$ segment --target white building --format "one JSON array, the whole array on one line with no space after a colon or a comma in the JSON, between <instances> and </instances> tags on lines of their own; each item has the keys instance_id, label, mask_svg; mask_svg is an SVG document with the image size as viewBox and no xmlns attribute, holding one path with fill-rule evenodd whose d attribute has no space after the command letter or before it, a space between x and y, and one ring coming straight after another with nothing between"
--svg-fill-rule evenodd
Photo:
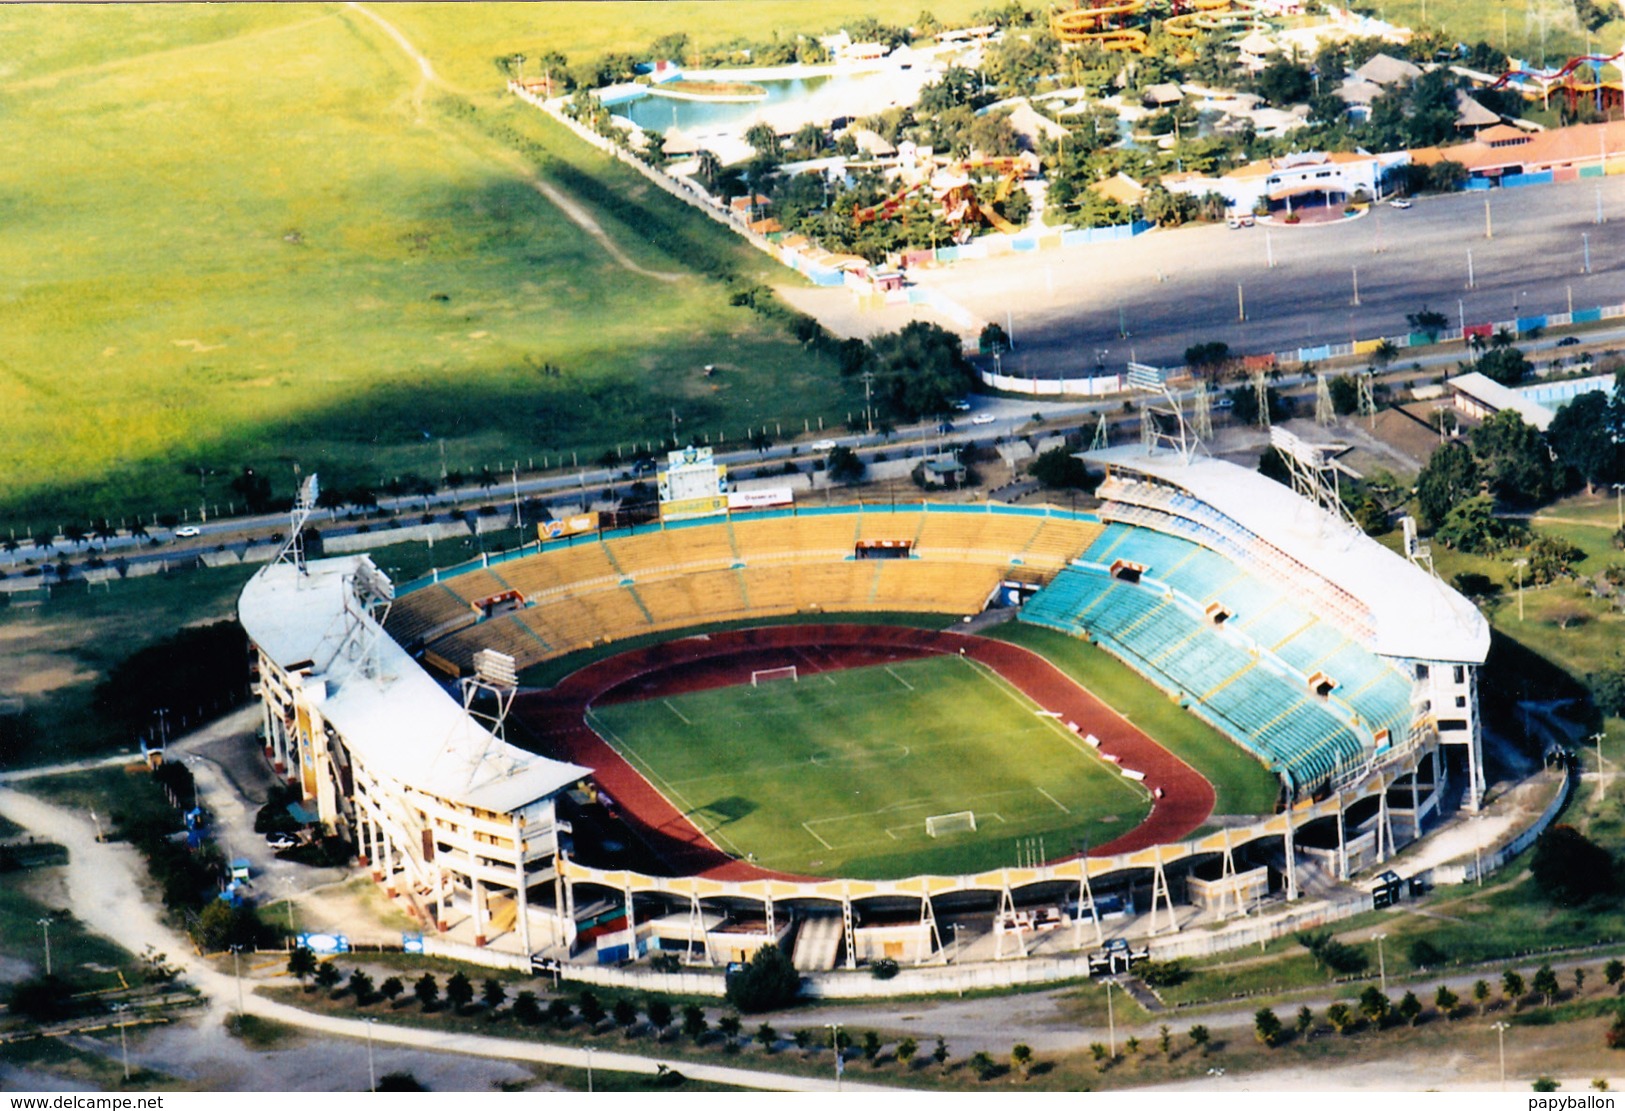
<instances>
[{"instance_id":1,"label":"white building","mask_svg":"<svg viewBox=\"0 0 1625 1111\"><path fill-rule=\"evenodd\" d=\"M250 580L239 598L238 616L254 648L267 758L294 783L326 828L355 842L358 855L397 902L432 932L450 932L477 946L492 944L525 955L571 941L574 924L558 912L556 796L589 774L587 769L534 755L495 737L382 630L394 588L366 555L308 561L286 559L265 567Z\"/></svg>"},{"instance_id":2,"label":"white building","mask_svg":"<svg viewBox=\"0 0 1625 1111\"><path fill-rule=\"evenodd\" d=\"M1223 196L1231 209L1248 213L1265 206L1274 210L1289 211L1295 206L1307 203L1344 204L1361 192L1372 200L1382 197L1384 178L1392 168L1409 163L1409 152L1399 151L1384 154L1306 152L1253 163L1234 169L1219 177L1190 174L1164 176L1163 183L1169 190L1199 197L1213 192Z\"/></svg>"}]
</instances>

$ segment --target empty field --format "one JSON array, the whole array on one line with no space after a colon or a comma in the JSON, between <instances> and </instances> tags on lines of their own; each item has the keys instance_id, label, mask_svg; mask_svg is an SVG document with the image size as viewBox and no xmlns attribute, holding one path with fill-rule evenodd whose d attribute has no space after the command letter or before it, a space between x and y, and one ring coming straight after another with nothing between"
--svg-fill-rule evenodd
<instances>
[{"instance_id":1,"label":"empty field","mask_svg":"<svg viewBox=\"0 0 1625 1111\"><path fill-rule=\"evenodd\" d=\"M950 657L823 673L802 672L800 679L601 706L588 718L603 736L723 849L779 871L869 878L930 872L955 874L1015 863L1026 839L1042 839L1042 852L1053 858L1075 850L1083 840L1099 845L1135 827L1149 810L1149 797L1015 690L980 666ZM968 810L975 812L976 831L928 837L925 818Z\"/></svg>"}]
</instances>

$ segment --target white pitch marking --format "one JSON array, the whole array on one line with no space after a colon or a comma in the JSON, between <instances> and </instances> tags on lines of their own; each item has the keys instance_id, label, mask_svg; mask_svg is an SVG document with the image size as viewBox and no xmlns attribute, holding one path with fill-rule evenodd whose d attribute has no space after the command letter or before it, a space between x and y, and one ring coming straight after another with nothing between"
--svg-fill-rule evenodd
<instances>
[{"instance_id":1,"label":"white pitch marking","mask_svg":"<svg viewBox=\"0 0 1625 1111\"><path fill-rule=\"evenodd\" d=\"M1070 815L1071 811L1056 799L1042 787L1036 787L1039 793L1059 808L1062 812Z\"/></svg>"},{"instance_id":2,"label":"white pitch marking","mask_svg":"<svg viewBox=\"0 0 1625 1111\"><path fill-rule=\"evenodd\" d=\"M693 723L684 715L667 699L663 699L662 702L676 717L686 725L692 726Z\"/></svg>"},{"instance_id":3,"label":"white pitch marking","mask_svg":"<svg viewBox=\"0 0 1625 1111\"><path fill-rule=\"evenodd\" d=\"M833 846L824 839L813 830L807 822L802 822L803 828L812 836L827 850L832 850Z\"/></svg>"},{"instance_id":4,"label":"white pitch marking","mask_svg":"<svg viewBox=\"0 0 1625 1111\"><path fill-rule=\"evenodd\" d=\"M916 688L900 676L888 665L885 669L889 675L910 691L915 691Z\"/></svg>"}]
</instances>

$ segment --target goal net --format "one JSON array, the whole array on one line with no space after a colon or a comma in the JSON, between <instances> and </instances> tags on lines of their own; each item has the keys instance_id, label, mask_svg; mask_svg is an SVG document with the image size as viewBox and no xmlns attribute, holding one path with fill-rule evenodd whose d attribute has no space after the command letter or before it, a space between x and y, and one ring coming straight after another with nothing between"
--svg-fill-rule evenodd
<instances>
[{"instance_id":1,"label":"goal net","mask_svg":"<svg viewBox=\"0 0 1625 1111\"><path fill-rule=\"evenodd\" d=\"M799 682L797 667L793 666L755 670L751 674L751 686L760 687L764 682L785 681Z\"/></svg>"},{"instance_id":2,"label":"goal net","mask_svg":"<svg viewBox=\"0 0 1625 1111\"><path fill-rule=\"evenodd\" d=\"M927 817L925 827L927 835L934 838L947 833L975 832L977 827L973 810Z\"/></svg>"}]
</instances>

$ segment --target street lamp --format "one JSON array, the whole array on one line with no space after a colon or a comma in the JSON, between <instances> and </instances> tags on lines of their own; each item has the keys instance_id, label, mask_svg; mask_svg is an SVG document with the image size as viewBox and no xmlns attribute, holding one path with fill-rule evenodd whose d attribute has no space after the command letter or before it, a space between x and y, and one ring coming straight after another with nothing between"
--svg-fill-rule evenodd
<instances>
[{"instance_id":1,"label":"street lamp","mask_svg":"<svg viewBox=\"0 0 1625 1111\"><path fill-rule=\"evenodd\" d=\"M1385 964L1384 943L1386 938L1385 934L1380 933L1373 936L1378 946L1380 991L1385 995L1387 994Z\"/></svg>"},{"instance_id":2,"label":"street lamp","mask_svg":"<svg viewBox=\"0 0 1625 1111\"><path fill-rule=\"evenodd\" d=\"M130 1076L126 1034L126 1013L128 1009L128 1003L118 1003L113 1006L119 1018L119 1027L124 1081L128 1083Z\"/></svg>"},{"instance_id":3,"label":"street lamp","mask_svg":"<svg viewBox=\"0 0 1625 1111\"><path fill-rule=\"evenodd\" d=\"M824 1027L831 1031L831 1042L834 1053L835 1069L835 1076L838 1092L841 1091L842 1079L842 1067L841 1050L839 1042L839 1033L841 1026L837 1023L825 1023Z\"/></svg>"},{"instance_id":4,"label":"street lamp","mask_svg":"<svg viewBox=\"0 0 1625 1111\"><path fill-rule=\"evenodd\" d=\"M1499 1075L1500 1089L1504 1092L1506 1079L1504 1045L1504 1033L1509 1028L1509 1024L1503 1021L1499 1021L1491 1026L1498 1034Z\"/></svg>"},{"instance_id":5,"label":"street lamp","mask_svg":"<svg viewBox=\"0 0 1625 1111\"><path fill-rule=\"evenodd\" d=\"M1602 742L1605 736L1604 732L1600 730L1590 738L1596 742L1599 786L1598 801L1605 801L1606 793L1606 782L1602 752Z\"/></svg>"},{"instance_id":6,"label":"street lamp","mask_svg":"<svg viewBox=\"0 0 1625 1111\"><path fill-rule=\"evenodd\" d=\"M369 1077L369 1092L377 1092L373 1050L373 1026L376 1021L374 1017L367 1017L365 1021L367 1040L367 1054Z\"/></svg>"},{"instance_id":7,"label":"street lamp","mask_svg":"<svg viewBox=\"0 0 1625 1111\"><path fill-rule=\"evenodd\" d=\"M593 1094L593 1073L592 1056L593 1050L590 1046L586 1048L587 1072L587 1085L589 1094Z\"/></svg>"},{"instance_id":8,"label":"street lamp","mask_svg":"<svg viewBox=\"0 0 1625 1111\"><path fill-rule=\"evenodd\" d=\"M1524 579L1523 570L1528 564L1528 559L1518 559L1513 561L1514 566L1518 569L1518 594L1519 616L1520 623L1524 618L1524 602L1523 585Z\"/></svg>"},{"instance_id":9,"label":"street lamp","mask_svg":"<svg viewBox=\"0 0 1625 1111\"><path fill-rule=\"evenodd\" d=\"M1109 978L1104 980L1108 1013L1109 1049L1111 1059L1115 1062L1116 1054L1114 1011L1113 1007L1111 989L1114 982Z\"/></svg>"},{"instance_id":10,"label":"street lamp","mask_svg":"<svg viewBox=\"0 0 1625 1111\"><path fill-rule=\"evenodd\" d=\"M1625 483L1613 483L1612 487L1616 494L1616 529L1625 529L1625 501L1622 501L1622 492L1625 492Z\"/></svg>"},{"instance_id":11,"label":"street lamp","mask_svg":"<svg viewBox=\"0 0 1625 1111\"><path fill-rule=\"evenodd\" d=\"M241 945L233 944L230 949L233 955L234 973L236 982L238 1002L238 1013L240 1017L244 1012L243 991L240 970L240 959Z\"/></svg>"},{"instance_id":12,"label":"street lamp","mask_svg":"<svg viewBox=\"0 0 1625 1111\"><path fill-rule=\"evenodd\" d=\"M44 940L45 973L48 978L52 973L51 956L49 937L49 928L52 920L48 917L41 917L38 922L42 929Z\"/></svg>"}]
</instances>

